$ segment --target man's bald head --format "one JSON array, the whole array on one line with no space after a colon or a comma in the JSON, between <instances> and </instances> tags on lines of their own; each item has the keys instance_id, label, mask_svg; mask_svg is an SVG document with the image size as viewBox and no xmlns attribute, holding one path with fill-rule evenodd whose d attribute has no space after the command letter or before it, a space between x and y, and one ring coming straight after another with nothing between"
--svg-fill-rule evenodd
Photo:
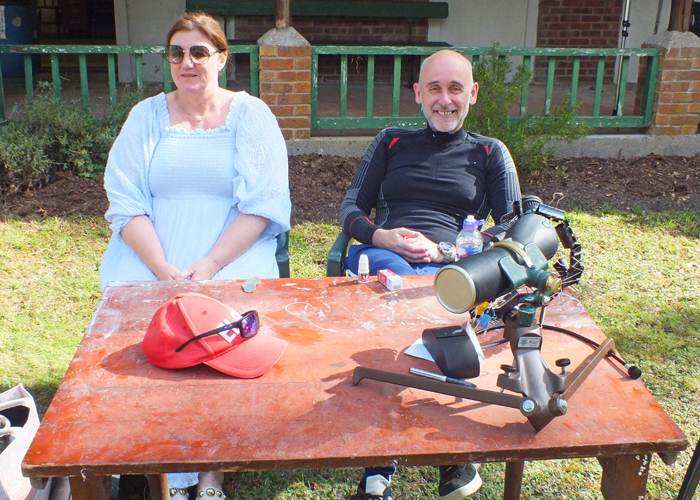
<instances>
[{"instance_id":1,"label":"man's bald head","mask_svg":"<svg viewBox=\"0 0 700 500\"><path fill-rule=\"evenodd\" d=\"M433 130L452 133L461 128L468 113L469 106L475 104L478 91L478 83L473 81L472 68L471 62L459 53L451 50L442 50L426 58L421 67L418 84L413 84L417 103L422 104L423 110L429 125Z\"/></svg>"}]
</instances>

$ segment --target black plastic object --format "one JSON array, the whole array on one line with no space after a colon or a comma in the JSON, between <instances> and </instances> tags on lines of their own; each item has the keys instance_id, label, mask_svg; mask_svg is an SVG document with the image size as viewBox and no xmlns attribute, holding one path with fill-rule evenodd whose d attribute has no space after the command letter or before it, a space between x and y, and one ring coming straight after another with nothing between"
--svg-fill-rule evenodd
<instances>
[{"instance_id":1,"label":"black plastic object","mask_svg":"<svg viewBox=\"0 0 700 500\"><path fill-rule=\"evenodd\" d=\"M480 373L480 364L476 350L467 332L459 326L428 329L424 330L422 335L423 343L444 375L454 378L461 379L478 377Z\"/></svg>"}]
</instances>

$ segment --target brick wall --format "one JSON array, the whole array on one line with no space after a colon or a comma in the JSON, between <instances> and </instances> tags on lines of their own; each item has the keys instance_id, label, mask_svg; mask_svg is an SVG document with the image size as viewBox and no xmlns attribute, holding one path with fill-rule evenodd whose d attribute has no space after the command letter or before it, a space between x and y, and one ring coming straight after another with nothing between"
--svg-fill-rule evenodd
<instances>
[{"instance_id":1,"label":"brick wall","mask_svg":"<svg viewBox=\"0 0 700 500\"><path fill-rule=\"evenodd\" d=\"M540 0L539 9L537 43L537 47L578 48L618 48L623 6L622 0ZM598 58L590 58L582 57L579 75L580 81L596 81ZM570 79L573 59L557 62L555 78ZM540 82L547 77L547 58L537 57L535 63L535 79ZM613 82L615 63L615 57L606 58L604 77L606 82Z\"/></svg>"},{"instance_id":2,"label":"brick wall","mask_svg":"<svg viewBox=\"0 0 700 500\"><path fill-rule=\"evenodd\" d=\"M282 29L271 29L259 39L259 70L260 98L268 105L277 118L280 128L285 139L310 139L311 102L310 98L311 84L311 46L293 27Z\"/></svg>"},{"instance_id":3,"label":"brick wall","mask_svg":"<svg viewBox=\"0 0 700 500\"><path fill-rule=\"evenodd\" d=\"M700 105L700 39L690 32L682 33L673 31L656 35L642 45L642 47L657 48L661 50L653 108L652 121L648 132L653 135L693 135L698 132ZM642 89L638 87L635 99L635 113L641 113ZM640 63L639 73L640 79L646 70L647 61L644 57Z\"/></svg>"},{"instance_id":4,"label":"brick wall","mask_svg":"<svg viewBox=\"0 0 700 500\"><path fill-rule=\"evenodd\" d=\"M415 19L410 26L407 20L402 18L357 18L292 16L292 25L306 40L315 45L340 43L348 45L352 43L378 45L390 43L426 42L428 34L428 21L424 19ZM241 16L236 18L236 39L255 41L275 26L275 19L271 16ZM340 56L323 56L319 62L319 81L338 81L340 76ZM384 83L392 81L393 75L393 58L378 58L375 62L375 82ZM366 81L366 58L356 59L350 62L349 81ZM249 72L249 66L246 58L238 56L236 60L236 78L246 79ZM402 72L402 79L409 79L410 65L408 59L404 58Z\"/></svg>"}]
</instances>

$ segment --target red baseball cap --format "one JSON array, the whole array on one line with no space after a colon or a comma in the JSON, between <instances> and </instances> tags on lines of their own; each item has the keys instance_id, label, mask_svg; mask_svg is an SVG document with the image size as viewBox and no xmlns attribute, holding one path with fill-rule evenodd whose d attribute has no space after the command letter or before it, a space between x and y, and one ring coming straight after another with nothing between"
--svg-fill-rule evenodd
<instances>
[{"instance_id":1,"label":"red baseball cap","mask_svg":"<svg viewBox=\"0 0 700 500\"><path fill-rule=\"evenodd\" d=\"M172 369L191 367L203 363L223 373L240 378L255 378L260 376L276 363L286 348L288 342L260 332L251 337L243 338L235 329L212 335L193 341L176 353L176 349L193 337L238 320L242 316L224 304L210 297L197 293L184 293L174 297L161 306L155 314L148 328L143 341L143 349L150 363L158 367Z\"/></svg>"}]
</instances>

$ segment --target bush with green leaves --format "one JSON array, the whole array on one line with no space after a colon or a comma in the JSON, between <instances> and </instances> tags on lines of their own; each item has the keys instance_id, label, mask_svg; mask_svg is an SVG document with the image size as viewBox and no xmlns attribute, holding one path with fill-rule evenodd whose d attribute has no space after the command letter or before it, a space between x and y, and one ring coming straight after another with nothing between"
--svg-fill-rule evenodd
<instances>
[{"instance_id":1,"label":"bush with green leaves","mask_svg":"<svg viewBox=\"0 0 700 500\"><path fill-rule=\"evenodd\" d=\"M6 193L45 183L57 170L69 170L81 176L94 177L103 174L109 151L133 105L143 98L143 92L125 89L117 105L109 110L107 116L101 120L94 118L82 109L79 102L67 102L54 94L50 85L40 84L36 93L30 101L14 108L11 118L0 124L0 191Z\"/></svg>"},{"instance_id":2,"label":"bush with green leaves","mask_svg":"<svg viewBox=\"0 0 700 500\"><path fill-rule=\"evenodd\" d=\"M494 46L490 53L473 65L474 80L480 84L477 102L470 109L464 125L465 130L498 139L508 147L517 166L533 170L542 166L554 153L553 147L546 145L550 140L557 139L569 142L587 135L591 130L576 120L576 106L571 106L567 97L561 105L554 106L548 116L535 116L511 117L508 112L520 103L524 84L530 81L532 74L528 66L522 63L513 72L511 60L499 54L498 46Z\"/></svg>"}]
</instances>

